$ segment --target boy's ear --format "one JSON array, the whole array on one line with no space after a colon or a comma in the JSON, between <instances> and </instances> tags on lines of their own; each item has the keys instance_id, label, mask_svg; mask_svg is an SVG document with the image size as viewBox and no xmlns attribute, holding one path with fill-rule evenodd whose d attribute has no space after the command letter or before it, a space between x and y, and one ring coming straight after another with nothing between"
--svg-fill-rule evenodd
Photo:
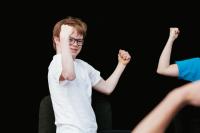
<instances>
[{"instance_id":1,"label":"boy's ear","mask_svg":"<svg viewBox=\"0 0 200 133\"><path fill-rule=\"evenodd\" d=\"M55 43L58 44L59 44L59 40L60 42L59 37L53 37Z\"/></svg>"}]
</instances>

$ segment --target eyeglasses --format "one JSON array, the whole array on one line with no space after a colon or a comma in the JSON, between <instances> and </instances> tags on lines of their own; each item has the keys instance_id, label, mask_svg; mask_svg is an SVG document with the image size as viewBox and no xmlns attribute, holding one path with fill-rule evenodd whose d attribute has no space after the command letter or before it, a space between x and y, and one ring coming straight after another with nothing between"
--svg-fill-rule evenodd
<instances>
[{"instance_id":1,"label":"eyeglasses","mask_svg":"<svg viewBox=\"0 0 200 133\"><path fill-rule=\"evenodd\" d=\"M69 39L71 45L73 45L76 41L76 43L78 46L82 46L84 41L83 39L78 39L71 37Z\"/></svg>"}]
</instances>

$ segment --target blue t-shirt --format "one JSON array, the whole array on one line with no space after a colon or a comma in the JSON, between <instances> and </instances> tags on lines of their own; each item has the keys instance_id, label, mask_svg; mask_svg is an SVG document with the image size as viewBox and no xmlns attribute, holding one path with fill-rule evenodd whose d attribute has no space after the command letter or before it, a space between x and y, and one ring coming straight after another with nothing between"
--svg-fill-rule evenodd
<instances>
[{"instance_id":1,"label":"blue t-shirt","mask_svg":"<svg viewBox=\"0 0 200 133\"><path fill-rule=\"evenodd\" d=\"M179 73L178 78L181 79L189 81L195 81L200 80L200 58L198 57L194 58L193 58L180 61L176 61L176 63L178 67Z\"/></svg>"}]
</instances>

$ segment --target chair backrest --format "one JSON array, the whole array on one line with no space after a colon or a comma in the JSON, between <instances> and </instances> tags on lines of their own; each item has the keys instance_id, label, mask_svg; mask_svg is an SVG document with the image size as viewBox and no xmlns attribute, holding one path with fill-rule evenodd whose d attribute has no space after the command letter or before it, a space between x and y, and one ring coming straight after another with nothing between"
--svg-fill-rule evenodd
<instances>
[{"instance_id":1,"label":"chair backrest","mask_svg":"<svg viewBox=\"0 0 200 133\"><path fill-rule=\"evenodd\" d=\"M93 95L92 103L94 111L96 116L98 127L98 131L105 130L111 130L112 128L112 114L111 105L108 99L104 95L97 93L99 92L94 92ZM56 133L56 127L54 123L55 122L55 118L53 110L52 103L50 96L48 95L43 98L40 103L39 114L39 129L38 127L39 133Z\"/></svg>"},{"instance_id":2,"label":"chair backrest","mask_svg":"<svg viewBox=\"0 0 200 133\"><path fill-rule=\"evenodd\" d=\"M40 104L39 113L39 129L38 127L39 133L56 133L56 127L54 123L55 119L53 109L51 100L50 96L46 96L41 100Z\"/></svg>"},{"instance_id":3,"label":"chair backrest","mask_svg":"<svg viewBox=\"0 0 200 133\"><path fill-rule=\"evenodd\" d=\"M97 122L98 126L98 131L107 130L111 130L112 128L112 111L111 104L106 95L99 93L95 91L93 91L92 104L96 117Z\"/></svg>"}]
</instances>

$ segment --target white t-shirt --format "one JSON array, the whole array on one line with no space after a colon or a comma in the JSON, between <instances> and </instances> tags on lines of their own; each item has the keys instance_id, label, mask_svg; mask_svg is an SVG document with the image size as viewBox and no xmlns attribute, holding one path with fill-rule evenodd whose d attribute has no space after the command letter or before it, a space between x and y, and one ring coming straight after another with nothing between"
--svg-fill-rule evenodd
<instances>
[{"instance_id":1,"label":"white t-shirt","mask_svg":"<svg viewBox=\"0 0 200 133\"><path fill-rule=\"evenodd\" d=\"M52 101L55 117L55 123L57 127L57 133L96 133L97 129L96 117L95 116L91 103L92 86L93 86L99 82L101 78L100 73L99 71L95 70L92 66L85 62L79 59L75 59L74 61L74 65L76 77L76 79L72 81L65 80L63 81L59 81L59 78L61 74L62 70L61 58L61 54L56 54L58 55L54 55L53 59L50 64L48 70L49 68L48 75L48 79L50 94Z\"/></svg>"}]
</instances>

